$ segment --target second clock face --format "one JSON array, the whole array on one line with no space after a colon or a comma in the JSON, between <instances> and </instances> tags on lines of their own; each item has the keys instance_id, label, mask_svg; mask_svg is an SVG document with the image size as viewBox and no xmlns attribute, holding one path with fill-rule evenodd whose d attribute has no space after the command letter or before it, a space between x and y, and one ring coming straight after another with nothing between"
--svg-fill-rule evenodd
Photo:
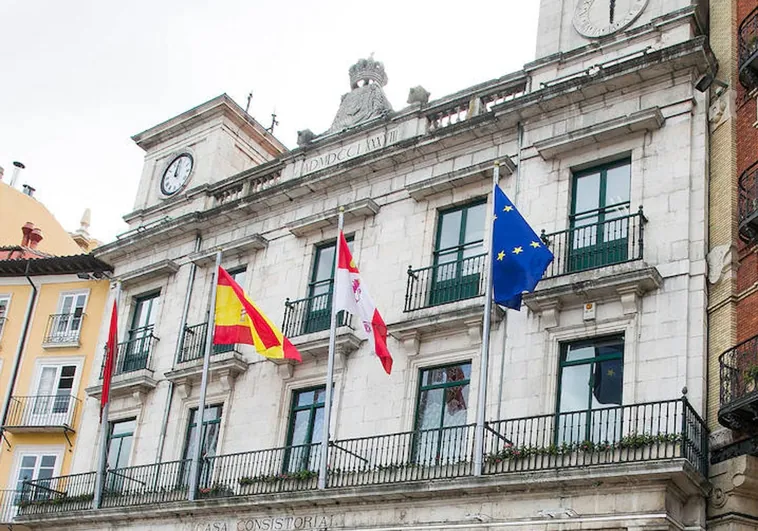
<instances>
[{"instance_id":1,"label":"second clock face","mask_svg":"<svg viewBox=\"0 0 758 531\"><path fill-rule=\"evenodd\" d=\"M193 166L193 159L190 154L186 153L178 156L171 162L164 172L160 184L161 192L165 195L172 195L181 189L187 182Z\"/></svg>"},{"instance_id":2,"label":"second clock face","mask_svg":"<svg viewBox=\"0 0 758 531\"><path fill-rule=\"evenodd\" d=\"M591 38L597 38L612 34L630 25L642 13L649 0L579 0L573 18L574 27L581 35Z\"/></svg>"}]
</instances>

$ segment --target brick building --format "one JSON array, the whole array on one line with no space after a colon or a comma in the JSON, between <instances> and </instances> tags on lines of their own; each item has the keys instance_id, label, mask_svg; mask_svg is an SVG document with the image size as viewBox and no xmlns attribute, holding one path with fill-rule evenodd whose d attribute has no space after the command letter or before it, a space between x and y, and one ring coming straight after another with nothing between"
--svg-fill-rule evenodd
<instances>
[{"instance_id":1,"label":"brick building","mask_svg":"<svg viewBox=\"0 0 758 531\"><path fill-rule=\"evenodd\" d=\"M710 92L710 157L709 282L709 424L712 431L711 477L713 492L709 506L709 527L716 529L758 529L758 488L750 478L758 475L758 308L758 255L756 249L758 230L758 131L756 127L756 98L758 86L758 4L753 0L711 1L711 45L720 68L707 76L713 81Z\"/></svg>"}]
</instances>

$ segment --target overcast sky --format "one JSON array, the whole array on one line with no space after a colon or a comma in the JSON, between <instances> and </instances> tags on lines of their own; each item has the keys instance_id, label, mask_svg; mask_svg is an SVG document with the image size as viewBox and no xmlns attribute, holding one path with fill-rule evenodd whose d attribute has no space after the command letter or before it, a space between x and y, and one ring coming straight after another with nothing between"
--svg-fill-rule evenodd
<instances>
[{"instance_id":1,"label":"overcast sky","mask_svg":"<svg viewBox=\"0 0 758 531\"><path fill-rule=\"evenodd\" d=\"M288 148L296 147L296 130L309 128L318 134L329 128L343 94L349 90L348 67L371 52L384 64L390 83L384 88L395 110L405 106L409 87L423 85L434 99L466 87L519 69L534 57L538 0L472 0L455 2L406 0L359 1L165 0L1 0L0 5L0 160L8 182L15 159L27 165L17 185L27 183L37 188L36 195L69 231L77 229L84 208L92 208L92 235L106 242L127 228L121 217L131 211L144 155L129 137L225 92L244 107L248 92L254 92L250 113L267 128L274 110L280 123L274 133Z\"/></svg>"}]
</instances>

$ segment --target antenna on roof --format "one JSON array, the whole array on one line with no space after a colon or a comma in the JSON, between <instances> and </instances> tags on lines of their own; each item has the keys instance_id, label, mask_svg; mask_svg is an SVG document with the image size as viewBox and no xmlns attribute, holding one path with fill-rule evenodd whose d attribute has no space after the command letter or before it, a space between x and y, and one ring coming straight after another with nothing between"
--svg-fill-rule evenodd
<instances>
[{"instance_id":1,"label":"antenna on roof","mask_svg":"<svg viewBox=\"0 0 758 531\"><path fill-rule=\"evenodd\" d=\"M245 110L246 115L247 114L249 114L249 108L253 97L253 93L252 91L248 94L247 98L247 102Z\"/></svg>"},{"instance_id":2,"label":"antenna on roof","mask_svg":"<svg viewBox=\"0 0 758 531\"><path fill-rule=\"evenodd\" d=\"M275 109L271 115L272 119L271 126L266 130L268 131L272 134L273 134L275 126L279 125L279 123L277 119L276 120L277 115Z\"/></svg>"}]
</instances>

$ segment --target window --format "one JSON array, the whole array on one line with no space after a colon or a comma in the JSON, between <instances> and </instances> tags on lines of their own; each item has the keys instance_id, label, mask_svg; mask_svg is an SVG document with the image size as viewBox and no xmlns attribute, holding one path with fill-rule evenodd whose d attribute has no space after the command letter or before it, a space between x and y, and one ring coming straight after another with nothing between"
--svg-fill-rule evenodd
<instances>
[{"instance_id":1,"label":"window","mask_svg":"<svg viewBox=\"0 0 758 531\"><path fill-rule=\"evenodd\" d=\"M468 432L463 426L467 423L469 386L470 382L471 362L457 364L420 370L420 375L416 417L414 449L415 461L427 464L452 463L465 458L466 452Z\"/></svg>"},{"instance_id":2,"label":"window","mask_svg":"<svg viewBox=\"0 0 758 531\"><path fill-rule=\"evenodd\" d=\"M244 289L246 266L241 266L230 270L228 272L232 279ZM234 351L236 345L232 344L213 344L212 350L212 354L219 354ZM202 353L205 350L203 346Z\"/></svg>"},{"instance_id":3,"label":"window","mask_svg":"<svg viewBox=\"0 0 758 531\"><path fill-rule=\"evenodd\" d=\"M331 303L334 275L334 268L336 244L337 240L316 246L315 253L308 290L308 297L302 333L310 333L329 329L331 322ZM345 238L352 253L353 247L353 236ZM342 322L342 315L339 320Z\"/></svg>"},{"instance_id":4,"label":"window","mask_svg":"<svg viewBox=\"0 0 758 531\"><path fill-rule=\"evenodd\" d=\"M16 483L16 489L19 494L18 502L20 500L22 491L24 499L30 499L34 500L47 498L52 490L45 488L50 486L50 478L54 478L57 460L58 455L36 454L22 454L19 465ZM36 488L24 483L28 481L35 481L40 488Z\"/></svg>"},{"instance_id":5,"label":"window","mask_svg":"<svg viewBox=\"0 0 758 531\"><path fill-rule=\"evenodd\" d=\"M134 431L136 424L136 419L127 419L109 423L107 466L108 473L106 478L105 489L110 492L118 492L122 490L125 480L130 479L120 473L110 473L111 470L115 470L122 469L128 466L133 442Z\"/></svg>"},{"instance_id":6,"label":"window","mask_svg":"<svg viewBox=\"0 0 758 531\"><path fill-rule=\"evenodd\" d=\"M84 313L87 297L87 293L67 293L61 295L58 306L57 314L52 317L50 332L45 342L56 343L61 343L74 342L78 340Z\"/></svg>"},{"instance_id":7,"label":"window","mask_svg":"<svg viewBox=\"0 0 758 531\"><path fill-rule=\"evenodd\" d=\"M292 402L287 440L287 449L285 455L285 471L294 472L304 470L315 470L319 467L320 445L324 423L325 385L313 388L295 391Z\"/></svg>"},{"instance_id":8,"label":"window","mask_svg":"<svg viewBox=\"0 0 758 531\"><path fill-rule=\"evenodd\" d=\"M1 339L4 326L5 322L7 318L8 310L10 302L10 296L0 295L0 337Z\"/></svg>"},{"instance_id":9,"label":"window","mask_svg":"<svg viewBox=\"0 0 758 531\"><path fill-rule=\"evenodd\" d=\"M135 298L133 315L130 328L127 335L127 344L125 353L117 368L117 372L129 372L147 368L148 360L152 343L152 335L156 319L160 306L160 292Z\"/></svg>"},{"instance_id":10,"label":"window","mask_svg":"<svg viewBox=\"0 0 758 531\"><path fill-rule=\"evenodd\" d=\"M631 161L626 160L575 173L573 180L572 212L570 217L571 243L568 265L570 271L578 271L626 261L628 257L628 237L630 206L630 191Z\"/></svg>"},{"instance_id":11,"label":"window","mask_svg":"<svg viewBox=\"0 0 758 531\"><path fill-rule=\"evenodd\" d=\"M223 406L219 404L209 406L205 409L203 417L203 430L201 442L201 459L215 456L220 432L220 427L222 416ZM192 460L195 454L196 437L198 427L197 422L198 408L192 408L190 411L190 417L185 442L185 446L183 456L183 460ZM202 464L202 471L200 481L200 485L205 485L209 479L212 471L206 464ZM189 484L190 465L184 468L184 484Z\"/></svg>"},{"instance_id":12,"label":"window","mask_svg":"<svg viewBox=\"0 0 758 531\"><path fill-rule=\"evenodd\" d=\"M482 200L472 204L440 212L438 223L434 256L434 266L429 305L435 305L473 297L479 295L481 275L484 264L484 240L486 205Z\"/></svg>"},{"instance_id":13,"label":"window","mask_svg":"<svg viewBox=\"0 0 758 531\"><path fill-rule=\"evenodd\" d=\"M557 443L575 443L587 440L595 442L612 441L617 439L621 431L621 409L616 407L622 405L623 377L623 355L624 341L622 336L602 338L563 344L561 349L559 401L557 407Z\"/></svg>"},{"instance_id":14,"label":"window","mask_svg":"<svg viewBox=\"0 0 758 531\"><path fill-rule=\"evenodd\" d=\"M71 421L73 388L77 369L76 365L47 365L41 367L34 396L30 397L31 403L24 410L25 415L24 424L35 426L49 426L68 425Z\"/></svg>"}]
</instances>

